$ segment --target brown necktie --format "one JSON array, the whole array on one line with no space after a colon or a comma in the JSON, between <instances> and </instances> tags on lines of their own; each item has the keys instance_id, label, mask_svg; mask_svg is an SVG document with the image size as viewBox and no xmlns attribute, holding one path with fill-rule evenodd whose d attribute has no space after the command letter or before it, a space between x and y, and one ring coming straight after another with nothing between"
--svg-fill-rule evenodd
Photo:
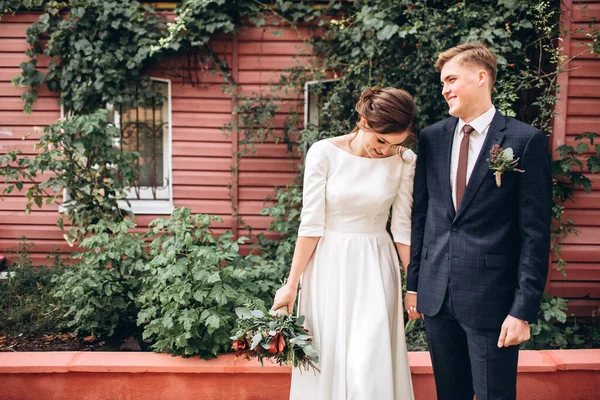
<instances>
[{"instance_id":1,"label":"brown necktie","mask_svg":"<svg viewBox=\"0 0 600 400\"><path fill-rule=\"evenodd\" d=\"M459 158L458 161L456 183L456 207L458 211L458 209L466 188L467 174L468 157L470 134L473 132L474 128L469 125L465 125L463 128L463 132L464 134L460 144Z\"/></svg>"}]
</instances>

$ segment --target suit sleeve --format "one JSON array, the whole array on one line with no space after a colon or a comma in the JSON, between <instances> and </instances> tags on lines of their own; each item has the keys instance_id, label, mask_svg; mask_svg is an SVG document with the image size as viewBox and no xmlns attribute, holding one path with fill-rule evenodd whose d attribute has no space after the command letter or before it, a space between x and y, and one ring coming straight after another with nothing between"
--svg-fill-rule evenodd
<instances>
[{"instance_id":1,"label":"suit sleeve","mask_svg":"<svg viewBox=\"0 0 600 400\"><path fill-rule=\"evenodd\" d=\"M407 268L407 291L417 292L419 276L421 255L429 197L428 193L426 177L426 153L427 145L426 134L422 130L419 141L414 179L413 200L413 206L411 218L411 243L410 262Z\"/></svg>"},{"instance_id":2,"label":"suit sleeve","mask_svg":"<svg viewBox=\"0 0 600 400\"><path fill-rule=\"evenodd\" d=\"M416 161L416 155L411 151L406 151L404 155L406 164L402 165L401 180L397 194L392 207L391 231L394 242L403 244L410 245L411 241L411 212L413 205L413 194L414 176Z\"/></svg>"},{"instance_id":3,"label":"suit sleeve","mask_svg":"<svg viewBox=\"0 0 600 400\"><path fill-rule=\"evenodd\" d=\"M519 168L524 170L519 179L518 213L521 242L521 249L518 270L518 282L512 306L509 315L536 324L540 299L547 281L550 244L550 237L552 201L552 184L551 171L546 138L542 131L537 130L531 137L526 145L521 158Z\"/></svg>"},{"instance_id":4,"label":"suit sleeve","mask_svg":"<svg viewBox=\"0 0 600 400\"><path fill-rule=\"evenodd\" d=\"M303 186L303 207L301 213L301 221L298 233L298 236L318 237L323 236L325 225L325 213L326 201L325 192L329 167L329 163L323 148L322 143L317 142L311 146L306 156Z\"/></svg>"}]
</instances>

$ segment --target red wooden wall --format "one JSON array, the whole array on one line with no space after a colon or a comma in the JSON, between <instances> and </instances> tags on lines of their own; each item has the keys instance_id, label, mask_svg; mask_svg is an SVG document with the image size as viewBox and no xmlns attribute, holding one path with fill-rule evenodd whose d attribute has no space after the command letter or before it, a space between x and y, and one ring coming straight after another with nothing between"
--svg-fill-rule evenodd
<instances>
[{"instance_id":1,"label":"red wooden wall","mask_svg":"<svg viewBox=\"0 0 600 400\"><path fill-rule=\"evenodd\" d=\"M222 93L220 77L208 74L202 75L202 85L191 85L172 75L179 60L167 60L152 71L152 76L172 79L172 150L174 206L190 207L194 213L217 214L225 221L215 226L217 233L229 229L235 230L233 206L238 209L244 221L258 230L268 227L268 219L259 215L267 196L273 193L273 187L291 182L295 175L297 160L288 157L285 144L268 143L257 145L257 154L241 161L238 175L233 178L230 169L235 161L232 155L243 133L234 133L226 138L220 128L232 119L233 97ZM0 23L0 153L20 147L26 154L33 154L33 146L39 137L35 135L24 141L20 138L35 126L43 126L55 122L61 114L55 96L43 88L30 116L22 112L21 88L14 88L9 81L20 72L19 63L26 60L25 28L37 18L34 14L20 14L16 16L5 16ZM570 311L587 316L600 302L600 176L590 176L594 183L594 191L588 195L578 190L575 203L567 203L568 213L582 233L564 240L563 256L569 263L567 278L552 268L548 287L552 294L571 299ZM295 64L294 56L305 50L298 32L287 30L277 37L270 28L246 28L235 38L220 38L214 42L214 47L230 64L234 78L240 83L239 94L269 93L269 81L276 80L282 69ZM573 143L574 135L587 131L600 132L600 60L585 52L570 64L573 70L560 76L561 93L557 109L559 114L555 121L553 143L555 147L564 143ZM16 244L16 238L23 235L35 243L31 257L36 264L43 264L47 253L57 248L67 253L71 250L62 239L62 233L56 225L57 206L46 206L28 216L24 213L25 199L17 191L0 199L0 254ZM572 4L566 0L565 5L573 10L572 17L562 21L565 27L584 25L594 17L600 20L600 0ZM583 50L578 43L586 36L579 33L563 42L566 52L573 56ZM289 110L302 105L299 96L290 93L286 98L282 110ZM142 229L157 216L140 215L137 220ZM276 125L279 134L287 112L277 114ZM309 27L302 27L300 34L305 37L311 34ZM241 227L238 234L247 234Z\"/></svg>"},{"instance_id":2,"label":"red wooden wall","mask_svg":"<svg viewBox=\"0 0 600 400\"><path fill-rule=\"evenodd\" d=\"M222 78L199 70L200 84L193 84L181 78L180 68L185 60L164 60L149 73L154 77L171 79L172 91L172 160L174 207L190 207L194 213L208 213L222 217L223 223L215 224L215 233L221 233L228 229L238 230L234 220L233 204L243 221L255 229L254 233L268 227L269 219L258 214L266 206L265 198L274 193L274 187L291 183L297 174L298 160L289 156L284 143L278 143L272 138L263 144L256 145L257 151L253 156L243 158L239 166L239 174L232 176L231 169L235 162L233 152L242 147L237 143L243 139L243 132L234 132L226 137L221 128L232 120L233 96L222 92ZM0 22L0 149L2 153L19 148L26 154L34 155L33 147L41 135L33 135L26 141L20 139L34 127L51 124L60 117L60 107L56 104L57 96L43 88L31 114L23 114L20 96L23 89L13 87L10 80L20 73L19 64L27 59L25 52L28 46L25 40L25 28L38 18L36 14L5 15ZM299 32L275 27L244 28L236 38L222 37L214 41L213 47L230 65L234 78L239 84L239 95L270 94L269 83L277 81L282 70L296 64L296 56L306 51L302 38L307 38L314 28L300 27ZM46 206L40 211L36 207L30 216L23 211L26 203L23 193L15 192L0 198L0 254L15 245L18 237L24 236L36 245L31 249L31 257L35 264L45 264L47 253L57 248L64 252L72 251L62 238L63 234L56 225L58 206ZM281 137L284 118L292 110L303 105L301 99L295 93L280 94L283 98L282 106L275 119L275 134ZM138 226L142 229L158 215L137 215ZM238 234L245 236L248 232L240 225ZM38 64L43 69L47 64L46 60ZM0 184L0 190L7 186Z\"/></svg>"},{"instance_id":3,"label":"red wooden wall","mask_svg":"<svg viewBox=\"0 0 600 400\"><path fill-rule=\"evenodd\" d=\"M584 33L589 32L589 24L592 19L600 20L600 0L576 2L569 0L563 2L563 6L571 11L562 19L563 29L583 27L583 32L571 35L562 42L564 53L570 57L577 57L566 66L570 71L559 75L560 92L557 107L558 114L554 122L553 148L565 144L575 145L574 137L586 131L600 133L600 58L595 58L591 52L587 51L585 45L591 43ZM589 316L594 308L600 307L600 175L585 174L593 181L593 191L588 194L581 190L575 193L575 202L566 202L566 216L573 220L576 228L580 231L579 236L572 235L562 242L562 256L569 263L566 278L553 267L550 272L549 293L570 299L569 311Z\"/></svg>"}]
</instances>

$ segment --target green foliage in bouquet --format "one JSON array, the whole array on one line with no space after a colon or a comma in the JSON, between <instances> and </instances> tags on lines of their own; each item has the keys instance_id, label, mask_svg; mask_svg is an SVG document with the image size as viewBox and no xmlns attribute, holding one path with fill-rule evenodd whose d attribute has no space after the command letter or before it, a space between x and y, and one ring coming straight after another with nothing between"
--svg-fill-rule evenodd
<instances>
[{"instance_id":1,"label":"green foliage in bouquet","mask_svg":"<svg viewBox=\"0 0 600 400\"><path fill-rule=\"evenodd\" d=\"M222 221L218 217L206 215L192 215L189 209L175 209L170 219L160 218L150 224L149 236L156 236L150 245L150 259L142 282L144 290L139 299L140 310L137 323L144 326L143 339L155 341L152 347L156 350L184 356L198 355L208 358L230 349L230 335L235 318L234 308L248 302L254 302L261 305L272 300L272 291L274 284L271 271L261 259L255 256L240 256L239 245L245 241L243 237L235 240L229 231L218 237L212 235L210 223Z\"/></svg>"},{"instance_id":2,"label":"green foliage in bouquet","mask_svg":"<svg viewBox=\"0 0 600 400\"><path fill-rule=\"evenodd\" d=\"M73 255L81 261L73 267L54 277L55 287L54 297L61 300L68 308L65 315L68 319L67 326L74 329L74 334L90 334L97 337L104 336L112 336L116 331L125 332L135 328L135 317L138 311L135 302L141 283L139 279L146 257L144 251L144 242L139 234L131 233L135 225L131 220L125 220L118 223L107 224L103 222L89 226L90 236L84 239L80 244L88 250Z\"/></svg>"},{"instance_id":3,"label":"green foliage in bouquet","mask_svg":"<svg viewBox=\"0 0 600 400\"><path fill-rule=\"evenodd\" d=\"M309 367L318 372L316 364L319 360L319 354L312 344L312 338L307 330L302 325L304 321L304 316L280 315L271 309L267 315L259 309L251 310L246 307L239 307L235 310L238 317L236 330L230 340L233 340L232 347L236 352L236 356L250 359L257 358L264 367L264 359L271 359L280 365L309 370Z\"/></svg>"}]
</instances>

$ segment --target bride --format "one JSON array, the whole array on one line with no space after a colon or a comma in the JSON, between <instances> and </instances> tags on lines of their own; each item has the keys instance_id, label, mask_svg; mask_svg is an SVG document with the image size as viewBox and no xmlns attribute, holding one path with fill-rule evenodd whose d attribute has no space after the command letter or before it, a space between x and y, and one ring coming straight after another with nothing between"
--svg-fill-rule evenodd
<instances>
[{"instance_id":1,"label":"bride","mask_svg":"<svg viewBox=\"0 0 600 400\"><path fill-rule=\"evenodd\" d=\"M351 399L406 400L414 398L405 342L401 286L398 253L404 267L409 264L413 181L416 155L405 146L415 138L416 106L410 94L402 89L373 87L365 89L356 105L359 118L355 130L346 135L313 143L306 156L301 222L291 268L286 285L277 291L272 309L286 307L292 312L301 278L302 286L299 302L299 314L307 316L305 326L313 336L315 346L320 352L319 373L293 370L290 399ZM392 208L391 229L393 241L385 228Z\"/></svg>"}]
</instances>

